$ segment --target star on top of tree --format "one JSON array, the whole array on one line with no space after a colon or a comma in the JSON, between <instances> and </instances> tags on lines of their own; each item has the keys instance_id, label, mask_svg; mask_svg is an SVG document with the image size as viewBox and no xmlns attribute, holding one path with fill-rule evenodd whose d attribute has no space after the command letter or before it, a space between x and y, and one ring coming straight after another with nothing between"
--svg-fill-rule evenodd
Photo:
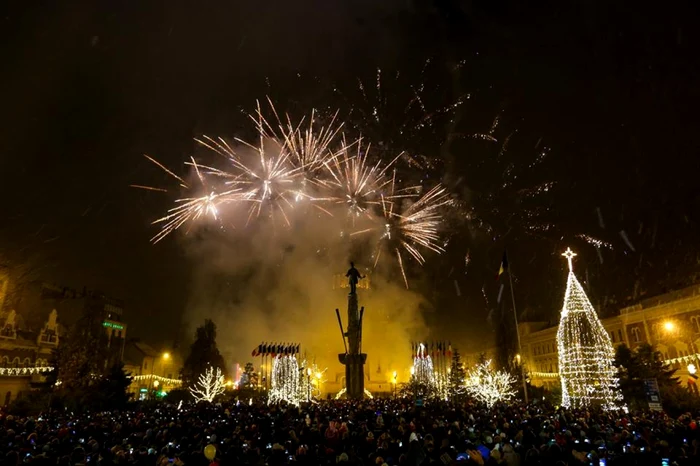
<instances>
[{"instance_id":1,"label":"star on top of tree","mask_svg":"<svg viewBox=\"0 0 700 466\"><path fill-rule=\"evenodd\" d=\"M561 255L565 257L566 257L568 262L570 272L574 270L573 269L572 263L573 257L577 256L577 254L573 252L570 248L566 248L568 249Z\"/></svg>"}]
</instances>

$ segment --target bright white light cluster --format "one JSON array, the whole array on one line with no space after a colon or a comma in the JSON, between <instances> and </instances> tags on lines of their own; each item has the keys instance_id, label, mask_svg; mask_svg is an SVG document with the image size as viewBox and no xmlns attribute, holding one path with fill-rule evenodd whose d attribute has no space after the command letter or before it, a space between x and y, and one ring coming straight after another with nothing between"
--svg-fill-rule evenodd
<instances>
[{"instance_id":1,"label":"bright white light cluster","mask_svg":"<svg viewBox=\"0 0 700 466\"><path fill-rule=\"evenodd\" d=\"M299 366L296 358L292 355L277 355L274 360L273 364L271 382L271 389L269 393L268 402L270 404L284 402L297 406L300 401L300 381Z\"/></svg>"},{"instance_id":2,"label":"bright white light cluster","mask_svg":"<svg viewBox=\"0 0 700 466\"><path fill-rule=\"evenodd\" d=\"M347 389L346 388L342 388L336 395L334 399L337 400L341 399L342 396L346 394ZM369 390L365 389L364 390L364 395L369 399L374 399L374 397Z\"/></svg>"},{"instance_id":3,"label":"bright white light cluster","mask_svg":"<svg viewBox=\"0 0 700 466\"><path fill-rule=\"evenodd\" d=\"M219 395L224 393L225 389L225 383L223 374L219 368L208 367L204 374L200 374L198 381L194 386L189 388L189 390L197 402L204 401L211 402Z\"/></svg>"},{"instance_id":4,"label":"bright white light cluster","mask_svg":"<svg viewBox=\"0 0 700 466\"><path fill-rule=\"evenodd\" d=\"M428 388L431 392L436 387L436 383L433 364L431 356L426 350L425 345L420 343L417 352L414 356L414 361L412 371L413 382L417 384Z\"/></svg>"},{"instance_id":5,"label":"bright white light cluster","mask_svg":"<svg viewBox=\"0 0 700 466\"><path fill-rule=\"evenodd\" d=\"M568 249L563 255L567 258L569 266L568 279L557 337L559 371L562 388L562 406L575 409L599 406L605 409L620 409L623 404L622 395L619 389L619 383L613 363L614 359L614 349L609 336L599 319L585 292L573 272L572 259L576 254Z\"/></svg>"},{"instance_id":6,"label":"bright white light cluster","mask_svg":"<svg viewBox=\"0 0 700 466\"><path fill-rule=\"evenodd\" d=\"M513 386L517 380L506 371L495 371L491 366L491 359L478 365L467 374L466 383L466 389L469 394L478 401L483 402L490 408L496 403L513 399L516 394L516 392Z\"/></svg>"}]
</instances>

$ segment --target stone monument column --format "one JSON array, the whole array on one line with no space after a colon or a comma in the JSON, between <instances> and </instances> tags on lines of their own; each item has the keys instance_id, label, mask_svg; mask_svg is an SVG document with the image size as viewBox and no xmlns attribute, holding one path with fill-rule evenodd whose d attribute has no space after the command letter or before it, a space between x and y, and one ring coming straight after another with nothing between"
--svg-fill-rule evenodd
<instances>
[{"instance_id":1,"label":"stone monument column","mask_svg":"<svg viewBox=\"0 0 700 466\"><path fill-rule=\"evenodd\" d=\"M359 400L364 397L364 365L366 361L367 355L361 352L362 328L362 315L364 308L358 311L358 298L356 293L349 293L348 298L347 322L348 322L346 335L348 342L347 349L347 353L339 354L339 361L346 366L346 395L348 399Z\"/></svg>"}]
</instances>

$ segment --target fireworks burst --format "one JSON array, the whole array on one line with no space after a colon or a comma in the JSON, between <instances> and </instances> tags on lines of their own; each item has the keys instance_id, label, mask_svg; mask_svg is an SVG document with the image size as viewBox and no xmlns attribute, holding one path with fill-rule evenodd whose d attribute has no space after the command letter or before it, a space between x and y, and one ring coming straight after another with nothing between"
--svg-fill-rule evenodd
<instances>
[{"instance_id":1,"label":"fireworks burst","mask_svg":"<svg viewBox=\"0 0 700 466\"><path fill-rule=\"evenodd\" d=\"M375 142L379 151L393 150L397 149L403 152L401 159L410 170L406 173L427 180L441 164L440 148L453 136L457 112L470 96L466 94L460 95L454 92L454 77L458 75L464 63L459 63L447 69L429 59L423 62L419 69L403 73L399 70L385 70L378 68L373 76L358 77L356 87L335 86L334 91L340 98L340 105L349 112L349 124L353 130Z\"/></svg>"},{"instance_id":2,"label":"fireworks burst","mask_svg":"<svg viewBox=\"0 0 700 466\"><path fill-rule=\"evenodd\" d=\"M352 144L348 145L343 141L342 149L326 166L330 179L324 183L334 192L329 199L332 203L344 205L347 209L348 216L354 219L363 215L371 218L372 214L371 210L372 206L382 206L383 192L393 181L386 173L394 164L401 154L385 165L380 158L373 166L368 160L370 145L363 147L361 138ZM403 192L412 189L408 188L399 193L388 196L393 200L408 195Z\"/></svg>"},{"instance_id":3,"label":"fireworks burst","mask_svg":"<svg viewBox=\"0 0 700 466\"><path fill-rule=\"evenodd\" d=\"M230 188L243 191L242 200L252 203L249 211L248 222L253 217L259 217L264 211L272 217L276 210L282 215L286 223L290 223L285 209L293 206L291 197L296 177L300 174L300 170L289 163L289 155L284 146L274 139L267 137L265 133L260 130L258 146L239 139L235 140L253 151L254 156L245 158L239 156L223 138L214 139L208 136L195 140L199 143L226 158L230 166L225 170L209 167L207 174L222 179L224 185Z\"/></svg>"},{"instance_id":4,"label":"fireworks burst","mask_svg":"<svg viewBox=\"0 0 700 466\"><path fill-rule=\"evenodd\" d=\"M491 155L474 158L474 164L467 167L473 176L469 181L469 188L464 196L470 200L464 216L472 225L494 237L507 235L516 236L522 233L529 236L537 236L554 229L555 225L548 220L550 209L548 198L557 185L552 181L540 181L531 183L538 175L537 168L545 162L550 151L549 147L543 147L541 138L534 145L535 156L523 164L522 151L531 151L516 138L517 129L500 137L503 116L497 115L487 133L473 135L472 140L486 149ZM516 145L517 157L511 156L512 145ZM488 181L488 185L482 186L481 181ZM493 179L500 179L499 183L494 183ZM475 147L474 152L484 149Z\"/></svg>"},{"instance_id":5,"label":"fireworks burst","mask_svg":"<svg viewBox=\"0 0 700 466\"><path fill-rule=\"evenodd\" d=\"M380 258L383 246L387 249L396 257L406 288L409 287L402 254L407 253L421 265L425 262L421 247L436 253L441 253L445 251L440 243L439 228L443 219L439 209L451 202L446 190L439 185L429 191L416 201L409 204L403 211L397 212L397 201L382 197L382 217L383 225L379 228L381 232L379 243L375 255L375 268ZM359 234L375 231L376 227L354 233ZM394 181L391 188L395 186Z\"/></svg>"},{"instance_id":6,"label":"fireworks burst","mask_svg":"<svg viewBox=\"0 0 700 466\"><path fill-rule=\"evenodd\" d=\"M395 165L402 153L386 161L372 151L372 147L361 138L347 143L334 114L327 126L318 125L313 111L306 127L303 120L295 125L287 114L282 119L270 101L275 120L266 120L259 103L255 115L250 115L257 131L256 144L235 138L235 146L220 137L203 136L194 140L223 158L224 164L203 165L192 158L185 164L193 171L196 181L193 186L155 159L146 157L179 183L180 187L197 194L178 199L165 215L154 222L161 225L161 230L152 240L157 242L184 225L198 221L205 216L220 220L223 205L248 206L247 225L254 219L282 217L285 225L291 225L291 212L304 200L330 216L334 208L341 207L352 219L363 216L382 225L352 234L375 232L379 238L379 246L386 245L395 257L407 288L408 284L403 254L407 253L421 265L426 261L422 251L443 252L438 230L443 219L438 208L450 204L446 189L439 185L421 196L422 186L399 187ZM143 185L132 185L142 189L167 191L162 189Z\"/></svg>"}]
</instances>

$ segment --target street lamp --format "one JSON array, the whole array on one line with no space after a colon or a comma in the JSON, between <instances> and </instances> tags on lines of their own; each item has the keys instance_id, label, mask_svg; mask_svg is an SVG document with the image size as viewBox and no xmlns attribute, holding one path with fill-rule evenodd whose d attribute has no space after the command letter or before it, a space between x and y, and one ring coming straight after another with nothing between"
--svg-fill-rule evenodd
<instances>
[{"instance_id":1,"label":"street lamp","mask_svg":"<svg viewBox=\"0 0 700 466\"><path fill-rule=\"evenodd\" d=\"M695 375L697 371L697 369L695 365L691 363L692 364L688 364L687 369L690 375Z\"/></svg>"},{"instance_id":2,"label":"street lamp","mask_svg":"<svg viewBox=\"0 0 700 466\"><path fill-rule=\"evenodd\" d=\"M312 372L311 368L307 368L307 401L309 401L310 403L311 397L311 376Z\"/></svg>"},{"instance_id":3,"label":"street lamp","mask_svg":"<svg viewBox=\"0 0 700 466\"><path fill-rule=\"evenodd\" d=\"M682 341L688 338L687 342L694 358L698 358L696 349L693 341L692 334L689 335L686 328L680 328L677 323L671 320L666 320L668 321L663 322L663 329L668 333L674 333L677 338Z\"/></svg>"},{"instance_id":4,"label":"street lamp","mask_svg":"<svg viewBox=\"0 0 700 466\"><path fill-rule=\"evenodd\" d=\"M162 354L162 358L165 360L171 359L170 358L170 354L169 352L165 352Z\"/></svg>"},{"instance_id":5,"label":"street lamp","mask_svg":"<svg viewBox=\"0 0 700 466\"><path fill-rule=\"evenodd\" d=\"M392 382L394 386L394 399L396 399L397 381L397 372L395 371L394 370L393 375Z\"/></svg>"},{"instance_id":6,"label":"street lamp","mask_svg":"<svg viewBox=\"0 0 700 466\"><path fill-rule=\"evenodd\" d=\"M321 387L323 374L319 371L315 372L316 384L318 391L319 396L321 396L322 392L321 391Z\"/></svg>"}]
</instances>

